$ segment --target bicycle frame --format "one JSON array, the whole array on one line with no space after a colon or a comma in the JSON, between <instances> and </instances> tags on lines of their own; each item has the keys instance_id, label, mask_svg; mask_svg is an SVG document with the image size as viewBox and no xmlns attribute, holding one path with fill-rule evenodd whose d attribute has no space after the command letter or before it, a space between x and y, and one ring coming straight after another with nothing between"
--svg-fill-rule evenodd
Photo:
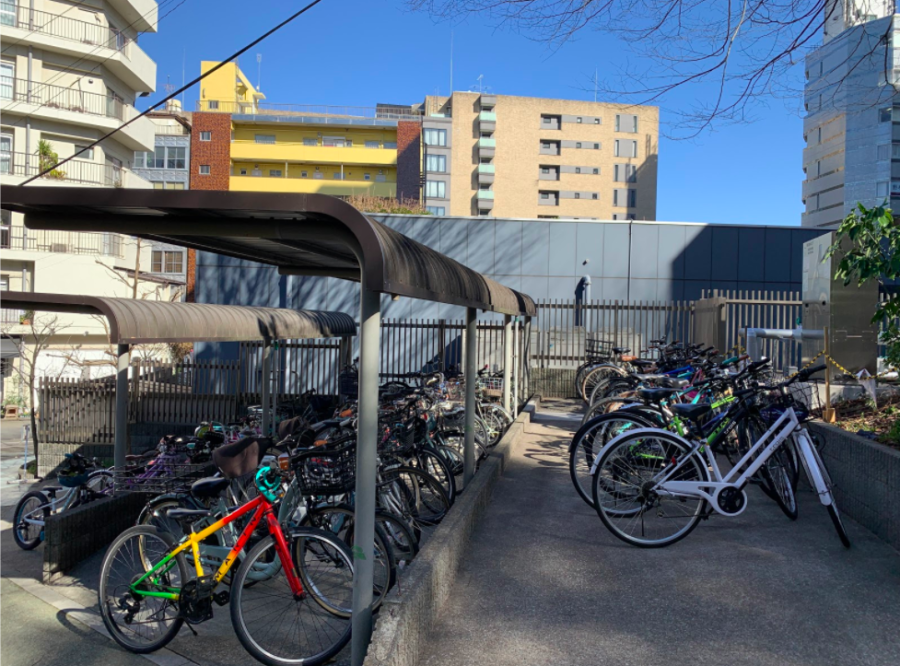
<instances>
[{"instance_id":1,"label":"bicycle frame","mask_svg":"<svg viewBox=\"0 0 900 666\"><path fill-rule=\"evenodd\" d=\"M200 545L203 540L237 519L253 511L253 515L232 549L214 575L216 586L220 583L231 568L264 516L267 520L269 531L275 541L275 547L293 594L298 597L303 594L303 587L295 571L285 538L270 501L262 494L199 532L193 532L183 538L177 547L136 581L129 586L132 593L136 595L163 598L177 601L180 595L176 587L164 592L137 589L140 585L158 574L167 572L174 564L175 557L189 548L191 549L198 579L205 575L201 562Z\"/></svg>"}]
</instances>

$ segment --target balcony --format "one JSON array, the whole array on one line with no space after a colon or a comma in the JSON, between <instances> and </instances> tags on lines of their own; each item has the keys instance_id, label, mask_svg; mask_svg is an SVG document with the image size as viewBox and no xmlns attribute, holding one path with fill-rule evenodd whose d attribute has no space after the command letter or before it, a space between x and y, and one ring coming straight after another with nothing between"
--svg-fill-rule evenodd
<instances>
[{"instance_id":1,"label":"balcony","mask_svg":"<svg viewBox=\"0 0 900 666\"><path fill-rule=\"evenodd\" d=\"M484 109L488 108L492 108L496 106L496 95L486 94L480 94L480 106Z\"/></svg>"},{"instance_id":2,"label":"balcony","mask_svg":"<svg viewBox=\"0 0 900 666\"><path fill-rule=\"evenodd\" d=\"M476 193L476 198L480 200L494 200L494 191L490 190L478 190Z\"/></svg>"},{"instance_id":3,"label":"balcony","mask_svg":"<svg viewBox=\"0 0 900 666\"><path fill-rule=\"evenodd\" d=\"M158 25L158 9L156 0L107 0L110 6L117 11L120 16L137 32L156 32Z\"/></svg>"},{"instance_id":4,"label":"balcony","mask_svg":"<svg viewBox=\"0 0 900 666\"><path fill-rule=\"evenodd\" d=\"M28 252L38 252L104 256L124 258L122 237L117 234L57 231L47 230L27 230L23 227L13 226L3 236L0 248L7 251L3 255L8 258L13 258L10 253L17 251Z\"/></svg>"},{"instance_id":5,"label":"balcony","mask_svg":"<svg viewBox=\"0 0 900 666\"><path fill-rule=\"evenodd\" d=\"M233 141L231 147L231 159L236 162L280 163L291 162L300 162L318 164L370 165L380 167L392 167L397 165L397 148L334 147L318 146L309 146L299 143L257 143L253 141Z\"/></svg>"},{"instance_id":6,"label":"balcony","mask_svg":"<svg viewBox=\"0 0 900 666\"><path fill-rule=\"evenodd\" d=\"M480 111L478 118L478 122L480 131L491 132L496 131L496 112Z\"/></svg>"},{"instance_id":7,"label":"balcony","mask_svg":"<svg viewBox=\"0 0 900 666\"><path fill-rule=\"evenodd\" d=\"M365 195L392 198L396 197L396 182L385 182L358 180L341 180L291 177L243 176L230 176L230 190L239 191L281 193L315 193L339 196Z\"/></svg>"},{"instance_id":8,"label":"balcony","mask_svg":"<svg viewBox=\"0 0 900 666\"><path fill-rule=\"evenodd\" d=\"M64 164L31 183L40 186L59 186L78 185L110 187L150 188L149 183L126 169L112 164L75 159ZM14 152L2 152L0 156L0 176L4 176L4 183L17 184L14 179L34 176L42 171L39 155Z\"/></svg>"},{"instance_id":9,"label":"balcony","mask_svg":"<svg viewBox=\"0 0 900 666\"><path fill-rule=\"evenodd\" d=\"M82 21L59 14L40 11L31 11L25 6L19 6L14 11L1 15L5 38L12 41L35 45L41 49L71 56L81 59L100 63L131 89L137 91L154 91L156 81L156 65L137 44L121 31L107 24ZM104 14L96 14L101 21L105 19Z\"/></svg>"},{"instance_id":10,"label":"balcony","mask_svg":"<svg viewBox=\"0 0 900 666\"><path fill-rule=\"evenodd\" d=\"M482 138L484 137L478 139L478 144L479 148L483 148L496 149L496 139L492 138Z\"/></svg>"},{"instance_id":11,"label":"balcony","mask_svg":"<svg viewBox=\"0 0 900 666\"><path fill-rule=\"evenodd\" d=\"M491 164L479 164L477 167L478 184L492 184L495 179L495 165Z\"/></svg>"},{"instance_id":12,"label":"balcony","mask_svg":"<svg viewBox=\"0 0 900 666\"><path fill-rule=\"evenodd\" d=\"M490 190L478 190L475 197L478 210L492 210L494 206L494 192Z\"/></svg>"},{"instance_id":13,"label":"balcony","mask_svg":"<svg viewBox=\"0 0 900 666\"><path fill-rule=\"evenodd\" d=\"M2 78L0 82L0 100L4 114L21 115L92 127L108 132L139 114L135 108L119 99L103 94L20 79ZM141 118L119 131L114 138L131 151L152 151L155 143L155 127L149 119Z\"/></svg>"},{"instance_id":14,"label":"balcony","mask_svg":"<svg viewBox=\"0 0 900 666\"><path fill-rule=\"evenodd\" d=\"M398 120L422 121L422 112L403 106L394 107L388 106L366 107L322 105L303 105L200 99L197 103L196 111L227 113L240 116L240 120L258 122L289 122L301 124L316 124L349 127L365 126L396 127Z\"/></svg>"},{"instance_id":15,"label":"balcony","mask_svg":"<svg viewBox=\"0 0 900 666\"><path fill-rule=\"evenodd\" d=\"M21 310L2 309L0 312L0 324L8 326L11 325L19 325L24 317L25 312Z\"/></svg>"}]
</instances>

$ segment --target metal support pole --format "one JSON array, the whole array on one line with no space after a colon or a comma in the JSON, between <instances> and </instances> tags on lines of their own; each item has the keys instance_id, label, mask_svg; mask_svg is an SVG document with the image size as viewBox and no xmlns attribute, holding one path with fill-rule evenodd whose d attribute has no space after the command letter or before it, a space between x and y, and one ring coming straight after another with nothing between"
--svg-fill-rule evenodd
<instances>
[{"instance_id":1,"label":"metal support pole","mask_svg":"<svg viewBox=\"0 0 900 666\"><path fill-rule=\"evenodd\" d=\"M511 396L512 358L512 317L509 315L504 315L503 347L504 351L503 380L503 408L507 413L511 413Z\"/></svg>"},{"instance_id":2,"label":"metal support pole","mask_svg":"<svg viewBox=\"0 0 900 666\"><path fill-rule=\"evenodd\" d=\"M128 389L128 372L130 356L130 349L128 344L119 344L117 352L116 399L115 428L114 455L114 463L116 467L124 467L126 463L125 458L127 453Z\"/></svg>"},{"instance_id":3,"label":"metal support pole","mask_svg":"<svg viewBox=\"0 0 900 666\"><path fill-rule=\"evenodd\" d=\"M830 356L830 329L826 326L824 329L824 337L825 373L826 395L826 404L823 410L823 420L827 423L836 423L836 418L835 411L832 405L832 395L831 391L832 371Z\"/></svg>"},{"instance_id":4,"label":"metal support pole","mask_svg":"<svg viewBox=\"0 0 900 666\"><path fill-rule=\"evenodd\" d=\"M269 341L265 340L263 344L263 352L261 368L262 408L263 413L262 422L262 432L264 437L269 437L271 434L270 430L271 424L271 363L271 346Z\"/></svg>"},{"instance_id":5,"label":"metal support pole","mask_svg":"<svg viewBox=\"0 0 900 666\"><path fill-rule=\"evenodd\" d=\"M464 374L465 384L464 474L463 478L464 487L468 487L474 475L476 458L475 451L475 432L474 428L475 410L475 392L477 377L477 309L469 307L466 314L466 354Z\"/></svg>"},{"instance_id":6,"label":"metal support pole","mask_svg":"<svg viewBox=\"0 0 900 666\"><path fill-rule=\"evenodd\" d=\"M530 378L531 370L530 363L531 341L531 334L532 318L526 316L524 328L524 336L522 356L523 358L522 364L523 374L523 395L526 400L531 397L530 386Z\"/></svg>"},{"instance_id":7,"label":"metal support pole","mask_svg":"<svg viewBox=\"0 0 900 666\"><path fill-rule=\"evenodd\" d=\"M352 602L351 666L362 666L371 637L373 590L378 425L378 403L381 310L380 294L366 290L365 271L362 271L360 303L360 354L358 392L358 419L354 539L354 576Z\"/></svg>"},{"instance_id":8,"label":"metal support pole","mask_svg":"<svg viewBox=\"0 0 900 666\"><path fill-rule=\"evenodd\" d=\"M519 396L519 389L518 385L520 377L519 370L519 319L515 316L513 324L513 351L515 372L513 380L512 399L513 403L511 413L514 418L518 416Z\"/></svg>"}]
</instances>

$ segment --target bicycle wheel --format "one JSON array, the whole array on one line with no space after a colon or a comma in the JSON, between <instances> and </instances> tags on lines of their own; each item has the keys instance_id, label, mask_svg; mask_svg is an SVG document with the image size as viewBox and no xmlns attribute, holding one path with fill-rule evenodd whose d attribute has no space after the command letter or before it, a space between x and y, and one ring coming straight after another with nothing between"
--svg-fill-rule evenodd
<instances>
[{"instance_id":1,"label":"bicycle wheel","mask_svg":"<svg viewBox=\"0 0 900 666\"><path fill-rule=\"evenodd\" d=\"M146 573L144 558L150 558L154 565L158 563L176 546L170 534L151 526L136 526L126 530L114 540L105 554L101 568L98 598L101 614L106 628L117 643L131 652L146 653L160 649L170 642L178 632L184 621L179 615L177 602L167 599L141 595L130 590L130 585ZM165 592L178 591L189 578L187 567L183 557L179 554L157 575L150 577L141 584L141 589L150 592Z\"/></svg>"},{"instance_id":2,"label":"bicycle wheel","mask_svg":"<svg viewBox=\"0 0 900 666\"><path fill-rule=\"evenodd\" d=\"M681 462L686 455L689 459L667 480L701 482L709 480L705 462L692 453L690 447L677 437L663 430L655 430L651 433L641 432L622 435L609 445L600 456L593 480L593 497L596 509L603 523L616 537L630 544L642 547L660 547L669 545L683 538L695 528L706 509L706 501L698 497L672 496L663 492L657 492L657 479L673 466L673 461Z\"/></svg>"},{"instance_id":3,"label":"bicycle wheel","mask_svg":"<svg viewBox=\"0 0 900 666\"><path fill-rule=\"evenodd\" d=\"M798 508L792 482L792 475L790 455L784 446L779 446L769 457L760 469L760 473L765 482L761 485L765 493L771 497L787 517L795 521L798 516Z\"/></svg>"},{"instance_id":4,"label":"bicycle wheel","mask_svg":"<svg viewBox=\"0 0 900 666\"><path fill-rule=\"evenodd\" d=\"M326 532L308 528L302 528L293 534L290 549L294 557L304 558L295 562L305 593L295 598L281 566L266 580L249 587L244 583L258 561L264 566L278 557L274 540L271 536L258 543L248 554L235 576L231 591L230 607L232 624L241 643L254 658L270 666L313 666L324 663L338 653L349 641L351 628L350 611L352 604L353 567L351 554L340 540ZM346 614L329 613L328 607L344 609Z\"/></svg>"},{"instance_id":5,"label":"bicycle wheel","mask_svg":"<svg viewBox=\"0 0 900 666\"><path fill-rule=\"evenodd\" d=\"M42 507L50 503L49 498L43 493L39 491L30 491L23 496L16 505L13 522L13 535L15 543L23 550L32 550L40 544L43 538L43 525L26 522L26 518L31 519L44 520Z\"/></svg>"},{"instance_id":6,"label":"bicycle wheel","mask_svg":"<svg viewBox=\"0 0 900 666\"><path fill-rule=\"evenodd\" d=\"M395 560L399 569L409 564L419 552L418 540L411 529L402 518L380 509L376 514L376 522L380 527L393 551Z\"/></svg>"},{"instance_id":7,"label":"bicycle wheel","mask_svg":"<svg viewBox=\"0 0 900 666\"><path fill-rule=\"evenodd\" d=\"M592 419L605 414L608 414L631 404L642 404L641 400L634 398L605 398L591 404L585 413L582 419L581 425L585 424Z\"/></svg>"},{"instance_id":8,"label":"bicycle wheel","mask_svg":"<svg viewBox=\"0 0 900 666\"><path fill-rule=\"evenodd\" d=\"M595 368L586 374L582 382L582 386L580 392L582 399L587 403L595 394L595 389L605 384L614 379L622 378L625 374L618 367L610 365L602 365ZM598 398L605 396L599 395Z\"/></svg>"},{"instance_id":9,"label":"bicycle wheel","mask_svg":"<svg viewBox=\"0 0 900 666\"><path fill-rule=\"evenodd\" d=\"M569 453L569 468L572 481L579 495L589 506L594 507L591 485L591 469L598 454L612 439L630 429L652 427L652 425L639 418L629 415L615 413L598 417L581 427L572 440Z\"/></svg>"},{"instance_id":10,"label":"bicycle wheel","mask_svg":"<svg viewBox=\"0 0 900 666\"><path fill-rule=\"evenodd\" d=\"M457 490L455 475L450 471L450 467L441 454L430 448L425 448L415 455L417 456L413 460L415 466L422 469L440 482L450 501L451 507L455 501Z\"/></svg>"},{"instance_id":11,"label":"bicycle wheel","mask_svg":"<svg viewBox=\"0 0 900 666\"><path fill-rule=\"evenodd\" d=\"M354 546L354 536L355 514L353 507L344 505L338 506L323 506L315 508L307 514L304 525L315 527L331 534L351 548ZM380 527L376 523L374 550L373 609L380 607L385 595L396 583L397 576L395 559L386 537ZM303 561L302 553L295 551L295 562ZM339 611L331 609L333 613ZM365 553L368 557L368 549Z\"/></svg>"},{"instance_id":12,"label":"bicycle wheel","mask_svg":"<svg viewBox=\"0 0 900 666\"><path fill-rule=\"evenodd\" d=\"M842 544L847 548L851 548L851 542L848 534L843 524L837 505L833 490L834 486L829 473L813 440L810 437L809 446L815 462L818 466L827 489L827 497L821 495L819 500L823 503L830 499L830 503L825 504L832 522ZM813 481L812 474L807 470L810 485L815 489L815 484Z\"/></svg>"},{"instance_id":13,"label":"bicycle wheel","mask_svg":"<svg viewBox=\"0 0 900 666\"><path fill-rule=\"evenodd\" d=\"M418 528L435 526L443 519L450 507L450 503L439 482L428 474L418 469L410 467L400 467L390 471L385 486L386 491L391 492L395 499L399 501L404 511L404 517L410 519Z\"/></svg>"},{"instance_id":14,"label":"bicycle wheel","mask_svg":"<svg viewBox=\"0 0 900 666\"><path fill-rule=\"evenodd\" d=\"M114 484L114 478L112 472L106 469L101 469L90 473L87 483L87 488L93 492L102 495L111 494Z\"/></svg>"}]
</instances>

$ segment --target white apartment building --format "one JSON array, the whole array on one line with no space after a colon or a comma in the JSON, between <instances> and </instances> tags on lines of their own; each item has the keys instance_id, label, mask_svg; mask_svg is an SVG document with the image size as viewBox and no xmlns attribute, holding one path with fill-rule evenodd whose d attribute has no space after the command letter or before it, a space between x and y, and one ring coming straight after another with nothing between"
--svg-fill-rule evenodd
<instances>
[{"instance_id":1,"label":"white apartment building","mask_svg":"<svg viewBox=\"0 0 900 666\"><path fill-rule=\"evenodd\" d=\"M157 31L158 12L156 0L0 0L0 181L14 186L54 165L139 113L135 107L136 97L156 90L156 64L139 46L139 34ZM20 215L3 211L0 247L0 289L133 297L134 271L138 270L138 298L176 298L183 275L168 278L152 244L144 241L139 250L135 239L115 234L92 234L26 230ZM153 185L132 171L134 154L155 149L156 127L150 119L143 117L98 146L26 186L49 187L67 186L149 188ZM56 315L51 346L43 355L38 375L91 376L108 373L106 331L102 321L83 315ZM14 348L27 349L33 328L19 322L30 320L42 329L54 316L2 310L4 388L8 398L11 382L20 371Z\"/></svg>"}]
</instances>

